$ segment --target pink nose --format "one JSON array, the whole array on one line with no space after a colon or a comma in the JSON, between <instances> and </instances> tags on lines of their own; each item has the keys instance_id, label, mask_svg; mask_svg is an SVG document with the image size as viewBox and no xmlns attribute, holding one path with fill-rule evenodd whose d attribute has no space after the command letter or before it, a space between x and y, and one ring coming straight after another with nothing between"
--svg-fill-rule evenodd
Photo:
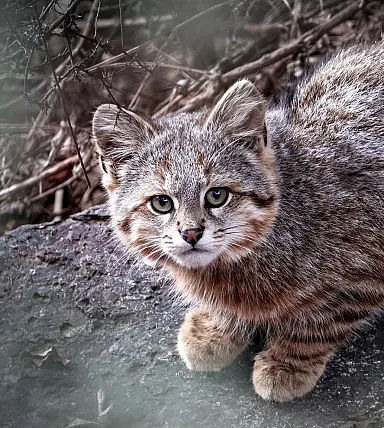
<instances>
[{"instance_id":1,"label":"pink nose","mask_svg":"<svg viewBox=\"0 0 384 428\"><path fill-rule=\"evenodd\" d=\"M201 238L203 234L203 229L197 228L193 228L195 229L190 229L181 231L181 237L188 243L192 245L195 245Z\"/></svg>"}]
</instances>

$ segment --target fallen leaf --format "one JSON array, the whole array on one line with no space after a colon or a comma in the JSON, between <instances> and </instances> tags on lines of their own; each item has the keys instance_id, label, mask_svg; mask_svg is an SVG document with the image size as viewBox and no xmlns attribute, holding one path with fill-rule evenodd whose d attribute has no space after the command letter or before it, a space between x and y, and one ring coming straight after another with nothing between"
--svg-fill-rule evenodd
<instances>
[{"instance_id":1,"label":"fallen leaf","mask_svg":"<svg viewBox=\"0 0 384 428\"><path fill-rule=\"evenodd\" d=\"M105 421L106 420L109 413L113 406L113 404L109 405L105 410L100 413L99 412L98 419L99 419L103 421Z\"/></svg>"},{"instance_id":2,"label":"fallen leaf","mask_svg":"<svg viewBox=\"0 0 384 428\"><path fill-rule=\"evenodd\" d=\"M98 411L100 415L102 413L104 409L105 397L105 393L103 389L101 388L100 388L97 393Z\"/></svg>"},{"instance_id":3,"label":"fallen leaf","mask_svg":"<svg viewBox=\"0 0 384 428\"><path fill-rule=\"evenodd\" d=\"M105 409L104 410L106 397L104 390L100 388L97 393L97 397L99 416L98 414L97 420L104 425L105 424L107 423L110 415L109 413L113 406L113 404L111 404Z\"/></svg>"},{"instance_id":4,"label":"fallen leaf","mask_svg":"<svg viewBox=\"0 0 384 428\"><path fill-rule=\"evenodd\" d=\"M59 355L55 347L53 346L46 351L42 353L38 353L36 354L29 351L23 351L20 356L21 359L30 359L37 367L41 367L43 363L47 361L60 362L65 367L71 360L64 358Z\"/></svg>"},{"instance_id":5,"label":"fallen leaf","mask_svg":"<svg viewBox=\"0 0 384 428\"><path fill-rule=\"evenodd\" d=\"M95 422L83 420L81 419L75 419L71 424L66 426L65 428L103 428L103 425L100 424Z\"/></svg>"}]
</instances>

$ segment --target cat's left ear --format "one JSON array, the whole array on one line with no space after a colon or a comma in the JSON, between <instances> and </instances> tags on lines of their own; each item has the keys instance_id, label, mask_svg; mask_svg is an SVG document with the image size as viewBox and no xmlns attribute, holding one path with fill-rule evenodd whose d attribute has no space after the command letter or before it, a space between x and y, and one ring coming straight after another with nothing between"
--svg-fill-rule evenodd
<instances>
[{"instance_id":1,"label":"cat's left ear","mask_svg":"<svg viewBox=\"0 0 384 428\"><path fill-rule=\"evenodd\" d=\"M206 127L213 125L236 138L266 135L265 122L266 104L265 100L253 83L248 80L244 79L237 82L229 88L208 114L205 119L204 126Z\"/></svg>"}]
</instances>

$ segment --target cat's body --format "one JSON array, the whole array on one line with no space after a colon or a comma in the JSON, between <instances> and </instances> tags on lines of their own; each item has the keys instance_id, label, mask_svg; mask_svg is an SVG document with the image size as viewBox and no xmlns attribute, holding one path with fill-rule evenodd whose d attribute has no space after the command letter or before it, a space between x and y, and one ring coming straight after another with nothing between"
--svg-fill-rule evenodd
<instances>
[{"instance_id":1,"label":"cat's body","mask_svg":"<svg viewBox=\"0 0 384 428\"><path fill-rule=\"evenodd\" d=\"M246 345L254 326L268 326L268 340L264 351L256 357L253 380L256 391L265 398L283 401L305 394L315 385L332 353L369 317L384 304L384 64L384 44L367 48L352 48L337 55L300 83L294 96L265 112L265 103L249 81L240 81L231 88L210 112L173 116L150 123L130 112L120 112L112 107L101 106L94 118L94 133L104 159L105 175L104 182L110 194L113 220L117 231L127 244L151 263L164 266L173 278L180 294L187 300L200 303L202 307L190 311L179 333L178 348L189 368L199 370L218 369L231 362Z\"/></svg>"}]
</instances>

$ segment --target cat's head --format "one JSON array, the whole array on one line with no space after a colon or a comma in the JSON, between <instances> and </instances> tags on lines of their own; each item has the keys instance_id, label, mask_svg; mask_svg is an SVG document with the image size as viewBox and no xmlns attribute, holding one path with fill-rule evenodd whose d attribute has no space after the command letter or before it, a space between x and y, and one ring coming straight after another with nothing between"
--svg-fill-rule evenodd
<instances>
[{"instance_id":1,"label":"cat's head","mask_svg":"<svg viewBox=\"0 0 384 428\"><path fill-rule=\"evenodd\" d=\"M110 197L113 223L121 239L135 252L140 254L149 264L172 265L178 264L188 268L202 268L219 260L228 263L235 262L251 252L254 247L260 244L268 233L275 219L278 200L273 151L270 145L265 126L265 101L251 82L243 80L233 85L209 112L173 115L153 121L112 105L101 105L96 112L93 121L93 133L100 153L104 172L103 181Z\"/></svg>"}]
</instances>

